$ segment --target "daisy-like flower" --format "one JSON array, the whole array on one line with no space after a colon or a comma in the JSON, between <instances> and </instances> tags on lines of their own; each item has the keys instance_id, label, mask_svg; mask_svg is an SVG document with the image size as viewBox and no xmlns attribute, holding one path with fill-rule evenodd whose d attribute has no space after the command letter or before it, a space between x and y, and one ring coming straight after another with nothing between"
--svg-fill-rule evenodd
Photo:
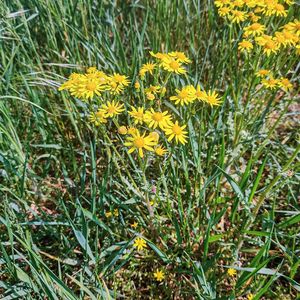
<instances>
[{"instance_id":1,"label":"daisy-like flower","mask_svg":"<svg viewBox=\"0 0 300 300\"><path fill-rule=\"evenodd\" d=\"M205 94L204 101L210 105L213 106L219 106L221 102L220 99L221 99L218 94L214 91L209 90L206 94L206 91Z\"/></svg>"},{"instance_id":2,"label":"daisy-like flower","mask_svg":"<svg viewBox=\"0 0 300 300\"><path fill-rule=\"evenodd\" d=\"M265 11L265 15L268 16L275 15L281 17L286 17L287 15L287 10L285 10L285 8L282 4L278 3L277 3Z\"/></svg>"},{"instance_id":3,"label":"daisy-like flower","mask_svg":"<svg viewBox=\"0 0 300 300\"><path fill-rule=\"evenodd\" d=\"M144 239L138 237L138 238L135 239L133 246L137 248L138 251L140 251L147 247L147 245Z\"/></svg>"},{"instance_id":4,"label":"daisy-like flower","mask_svg":"<svg viewBox=\"0 0 300 300\"><path fill-rule=\"evenodd\" d=\"M186 74L186 70L182 67L182 63L175 59L171 57L166 57L168 58L163 58L162 61L161 65L163 68L165 70L172 73L181 74Z\"/></svg>"},{"instance_id":5,"label":"daisy-like flower","mask_svg":"<svg viewBox=\"0 0 300 300\"><path fill-rule=\"evenodd\" d=\"M275 39L271 36L267 35L261 35L263 36L256 37L256 41L259 45L263 47L263 53L264 53L268 56L269 56L273 53L275 54L278 52L279 48L279 46Z\"/></svg>"},{"instance_id":6,"label":"daisy-like flower","mask_svg":"<svg viewBox=\"0 0 300 300\"><path fill-rule=\"evenodd\" d=\"M113 117L117 115L118 115L125 110L124 108L124 104L119 104L119 103L117 100L116 103L113 99L113 101L107 101L106 104L102 104L100 111L104 112L107 116L108 117Z\"/></svg>"},{"instance_id":7,"label":"daisy-like flower","mask_svg":"<svg viewBox=\"0 0 300 300\"><path fill-rule=\"evenodd\" d=\"M270 78L266 78L262 79L261 83L262 83L263 86L272 90L272 89L276 89L278 85L279 81L276 79L274 79L271 75Z\"/></svg>"},{"instance_id":8,"label":"daisy-like flower","mask_svg":"<svg viewBox=\"0 0 300 300\"><path fill-rule=\"evenodd\" d=\"M185 54L186 53L182 52L175 51L173 52L168 53L168 55L175 58L178 62L188 64L192 62Z\"/></svg>"},{"instance_id":9,"label":"daisy-like flower","mask_svg":"<svg viewBox=\"0 0 300 300\"><path fill-rule=\"evenodd\" d=\"M167 128L164 130L166 135L169 136L168 139L169 142L173 139L175 138L176 143L181 142L179 143L183 144L187 143L186 137L187 139L187 131L183 129L187 128L186 127L186 125L181 126L177 123L179 122L177 120L175 123L171 122L171 123L168 128Z\"/></svg>"},{"instance_id":10,"label":"daisy-like flower","mask_svg":"<svg viewBox=\"0 0 300 300\"><path fill-rule=\"evenodd\" d=\"M278 84L283 90L287 91L292 89L293 87L292 83L286 78L283 77L278 80Z\"/></svg>"},{"instance_id":11,"label":"daisy-like flower","mask_svg":"<svg viewBox=\"0 0 300 300\"><path fill-rule=\"evenodd\" d=\"M186 86L181 89L182 90L176 89L175 90L177 94L176 96L171 96L170 99L171 101L175 101L175 104L179 104L182 106L186 104L188 104L192 102L196 99L194 87L190 86Z\"/></svg>"},{"instance_id":12,"label":"daisy-like flower","mask_svg":"<svg viewBox=\"0 0 300 300\"><path fill-rule=\"evenodd\" d=\"M230 6L233 8L235 7L240 8L244 6L244 1L242 0L235 0L230 2Z\"/></svg>"},{"instance_id":13,"label":"daisy-like flower","mask_svg":"<svg viewBox=\"0 0 300 300\"><path fill-rule=\"evenodd\" d=\"M165 278L164 272L160 270L157 269L156 272L153 273L154 278L158 281L160 282L164 280L163 279Z\"/></svg>"},{"instance_id":14,"label":"daisy-like flower","mask_svg":"<svg viewBox=\"0 0 300 300\"><path fill-rule=\"evenodd\" d=\"M108 211L109 212L105 212L106 219L107 218L113 217L112 216L112 212Z\"/></svg>"},{"instance_id":15,"label":"daisy-like flower","mask_svg":"<svg viewBox=\"0 0 300 300\"><path fill-rule=\"evenodd\" d=\"M196 88L195 90L194 88L194 94L197 100L204 101L206 96L206 92L202 90L201 89L200 85L198 84Z\"/></svg>"},{"instance_id":16,"label":"daisy-like flower","mask_svg":"<svg viewBox=\"0 0 300 300\"><path fill-rule=\"evenodd\" d=\"M270 70L264 69L262 69L258 71L254 74L258 77L265 77L269 75L270 75Z\"/></svg>"},{"instance_id":17,"label":"daisy-like flower","mask_svg":"<svg viewBox=\"0 0 300 300\"><path fill-rule=\"evenodd\" d=\"M253 300L254 297L252 293L249 293L247 296L247 300Z\"/></svg>"},{"instance_id":18,"label":"daisy-like flower","mask_svg":"<svg viewBox=\"0 0 300 300\"><path fill-rule=\"evenodd\" d=\"M105 90L105 86L103 82L99 78L93 77L89 77L85 75L80 77L78 81L76 86L70 88L70 91L73 96L87 100L92 98L97 95L97 96L101 95L101 92Z\"/></svg>"},{"instance_id":19,"label":"daisy-like flower","mask_svg":"<svg viewBox=\"0 0 300 300\"><path fill-rule=\"evenodd\" d=\"M250 41L246 40L242 40L238 45L239 45L238 48L240 50L248 52L251 52L252 48L253 50L253 45Z\"/></svg>"},{"instance_id":20,"label":"daisy-like flower","mask_svg":"<svg viewBox=\"0 0 300 300\"><path fill-rule=\"evenodd\" d=\"M166 154L168 151L169 150L167 150L163 147L159 145L159 147L158 145L155 149L155 152L158 156L162 156Z\"/></svg>"},{"instance_id":21,"label":"daisy-like flower","mask_svg":"<svg viewBox=\"0 0 300 300\"><path fill-rule=\"evenodd\" d=\"M229 276L234 277L236 275L237 271L235 269L229 268L227 272Z\"/></svg>"},{"instance_id":22,"label":"daisy-like flower","mask_svg":"<svg viewBox=\"0 0 300 300\"><path fill-rule=\"evenodd\" d=\"M233 23L238 23L242 22L246 20L247 16L246 12L237 10L232 10L230 15L229 16L230 21Z\"/></svg>"},{"instance_id":23,"label":"daisy-like flower","mask_svg":"<svg viewBox=\"0 0 300 300\"><path fill-rule=\"evenodd\" d=\"M69 90L74 87L79 85L80 82L83 77L84 79L84 75L77 73L72 73L69 77L69 79L61 85L58 89L60 91L65 90Z\"/></svg>"},{"instance_id":24,"label":"daisy-like flower","mask_svg":"<svg viewBox=\"0 0 300 300\"><path fill-rule=\"evenodd\" d=\"M134 124L142 124L144 121L144 109L143 107L139 107L135 108L134 106L131 106L131 112L130 110L129 115L133 117L134 119Z\"/></svg>"},{"instance_id":25,"label":"daisy-like flower","mask_svg":"<svg viewBox=\"0 0 300 300\"><path fill-rule=\"evenodd\" d=\"M149 108L151 109L145 113L145 121L148 125L150 129L151 128L155 129L155 128L159 127L162 129L166 128L171 122L171 115L168 114L168 111L160 112L155 112L153 108Z\"/></svg>"},{"instance_id":26,"label":"daisy-like flower","mask_svg":"<svg viewBox=\"0 0 300 300\"><path fill-rule=\"evenodd\" d=\"M114 94L119 94L123 91L125 87L129 85L129 81L127 76L119 74L120 73L113 73L113 75L109 76L108 77L108 84L107 82L108 90L109 90Z\"/></svg>"},{"instance_id":27,"label":"daisy-like flower","mask_svg":"<svg viewBox=\"0 0 300 300\"><path fill-rule=\"evenodd\" d=\"M149 151L154 151L153 145L154 147L157 143L157 142L153 140L153 139L150 135L146 136L146 133L145 133L141 135L139 131L137 129L135 133L132 133L132 136L126 138L127 142L124 143L125 146L130 148L128 151L128 153L132 153L133 151L137 150L140 157L143 158L144 156L143 149L145 149Z\"/></svg>"},{"instance_id":28,"label":"daisy-like flower","mask_svg":"<svg viewBox=\"0 0 300 300\"><path fill-rule=\"evenodd\" d=\"M147 64L143 64L139 72L139 74L143 79L146 73L150 73L152 76L156 65L155 63L145 63Z\"/></svg>"},{"instance_id":29,"label":"daisy-like flower","mask_svg":"<svg viewBox=\"0 0 300 300\"><path fill-rule=\"evenodd\" d=\"M89 117L89 121L95 125L95 126L99 126L100 124L107 123L107 119L106 119L107 117L105 113L105 112L98 110L99 111L90 113Z\"/></svg>"},{"instance_id":30,"label":"daisy-like flower","mask_svg":"<svg viewBox=\"0 0 300 300\"><path fill-rule=\"evenodd\" d=\"M221 17L225 17L229 16L230 12L231 11L229 7L223 6L225 7L221 7L218 9L218 13Z\"/></svg>"},{"instance_id":31,"label":"daisy-like flower","mask_svg":"<svg viewBox=\"0 0 300 300\"><path fill-rule=\"evenodd\" d=\"M284 25L283 28L288 31L297 35L300 36L300 21L296 19L292 22L290 22Z\"/></svg>"},{"instance_id":32,"label":"daisy-like flower","mask_svg":"<svg viewBox=\"0 0 300 300\"><path fill-rule=\"evenodd\" d=\"M257 22L245 27L244 30L244 36L247 37L252 35L255 36L262 35L266 29L265 25L258 23Z\"/></svg>"}]
</instances>

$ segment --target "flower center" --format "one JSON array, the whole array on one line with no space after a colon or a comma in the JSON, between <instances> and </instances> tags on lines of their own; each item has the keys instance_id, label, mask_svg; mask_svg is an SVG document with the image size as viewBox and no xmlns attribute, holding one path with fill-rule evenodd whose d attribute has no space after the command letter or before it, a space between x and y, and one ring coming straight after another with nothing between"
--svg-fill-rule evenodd
<instances>
[{"instance_id":1,"label":"flower center","mask_svg":"<svg viewBox=\"0 0 300 300\"><path fill-rule=\"evenodd\" d=\"M86 89L90 91L91 91L91 92L96 90L97 86L98 85L94 82L89 82L88 84L87 82Z\"/></svg>"},{"instance_id":2,"label":"flower center","mask_svg":"<svg viewBox=\"0 0 300 300\"><path fill-rule=\"evenodd\" d=\"M152 116L152 119L155 121L159 122L163 120L163 114L159 112L156 112L158 113L154 113Z\"/></svg>"},{"instance_id":3,"label":"flower center","mask_svg":"<svg viewBox=\"0 0 300 300\"><path fill-rule=\"evenodd\" d=\"M260 28L260 24L256 23L255 23L251 25L251 29L254 30L258 30Z\"/></svg>"},{"instance_id":4,"label":"flower center","mask_svg":"<svg viewBox=\"0 0 300 300\"><path fill-rule=\"evenodd\" d=\"M270 49L275 49L276 46L274 42L270 41L269 41L265 44L265 48Z\"/></svg>"},{"instance_id":5,"label":"flower center","mask_svg":"<svg viewBox=\"0 0 300 300\"><path fill-rule=\"evenodd\" d=\"M178 98L183 99L187 98L188 97L188 93L185 89L184 91L182 91L178 94Z\"/></svg>"},{"instance_id":6,"label":"flower center","mask_svg":"<svg viewBox=\"0 0 300 300\"><path fill-rule=\"evenodd\" d=\"M136 148L142 148L145 144L144 139L141 137L137 138L136 138L133 143Z\"/></svg>"},{"instance_id":7,"label":"flower center","mask_svg":"<svg viewBox=\"0 0 300 300\"><path fill-rule=\"evenodd\" d=\"M180 135L182 132L182 130L180 126L175 124L172 129L172 130L176 135Z\"/></svg>"},{"instance_id":8,"label":"flower center","mask_svg":"<svg viewBox=\"0 0 300 300\"><path fill-rule=\"evenodd\" d=\"M108 113L112 114L116 112L116 108L113 106L108 106L107 110L108 112Z\"/></svg>"},{"instance_id":9,"label":"flower center","mask_svg":"<svg viewBox=\"0 0 300 300\"><path fill-rule=\"evenodd\" d=\"M169 66L170 64L170 66L173 70L177 70L179 67L179 63L177 61L174 61L170 62Z\"/></svg>"},{"instance_id":10,"label":"flower center","mask_svg":"<svg viewBox=\"0 0 300 300\"><path fill-rule=\"evenodd\" d=\"M123 77L120 75L115 75L114 78L115 81L119 83L123 81Z\"/></svg>"}]
</instances>

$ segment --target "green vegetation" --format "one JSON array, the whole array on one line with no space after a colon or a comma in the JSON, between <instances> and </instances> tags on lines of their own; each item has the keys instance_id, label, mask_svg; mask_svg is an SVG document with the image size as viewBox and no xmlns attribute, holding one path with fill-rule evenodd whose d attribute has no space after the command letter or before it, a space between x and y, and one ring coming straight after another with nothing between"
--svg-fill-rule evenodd
<instances>
[{"instance_id":1,"label":"green vegetation","mask_svg":"<svg viewBox=\"0 0 300 300\"><path fill-rule=\"evenodd\" d=\"M258 50L249 56L237 50L243 27L230 24L220 17L213 1L187 0L122 0L118 1L68 0L0 0L0 200L0 299L250 299L250 293L255 299L298 299L300 291L299 125L299 55L287 48L275 55L267 56ZM197 85L200 81L207 89L216 90L222 98L221 106L199 106L187 124L188 142L185 146L173 144L171 153L160 159L151 154L146 160L129 153L122 143L113 144L118 129L112 124L106 135L91 124L83 113L82 102L65 92L59 92L58 88L72 72L84 73L88 66L95 66L107 73L117 72L128 76L131 85L121 98L126 103L134 97L134 82L141 66L150 59L150 50L157 52L183 51L192 60L186 76L170 78L172 88L185 84ZM260 79L254 74L261 69L269 69L278 77L288 77L294 89L287 93L280 89L271 90L260 87ZM290 6L286 19L271 17L267 23L274 31L300 15L299 5ZM133 245L139 235L146 241L145 249L138 251ZM153 276L160 269L166 277L160 282ZM232 277L228 273L228 268L238 271Z\"/></svg>"}]
</instances>

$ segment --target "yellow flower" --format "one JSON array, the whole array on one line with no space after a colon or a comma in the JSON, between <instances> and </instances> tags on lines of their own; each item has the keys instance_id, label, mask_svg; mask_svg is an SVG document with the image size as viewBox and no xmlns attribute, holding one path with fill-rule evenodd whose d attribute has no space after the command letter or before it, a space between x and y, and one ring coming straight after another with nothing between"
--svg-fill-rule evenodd
<instances>
[{"instance_id":1,"label":"yellow flower","mask_svg":"<svg viewBox=\"0 0 300 300\"><path fill-rule=\"evenodd\" d=\"M142 77L144 77L147 72L151 74L152 76L156 65L155 63L145 63L147 64L143 64L139 72L139 75Z\"/></svg>"},{"instance_id":2,"label":"yellow flower","mask_svg":"<svg viewBox=\"0 0 300 300\"><path fill-rule=\"evenodd\" d=\"M262 17L255 15L255 13L251 12L250 12L249 11L248 16L252 22L256 22Z\"/></svg>"},{"instance_id":3,"label":"yellow flower","mask_svg":"<svg viewBox=\"0 0 300 300\"><path fill-rule=\"evenodd\" d=\"M148 123L149 128L157 128L158 126L162 129L166 128L170 123L171 121L171 115L168 114L168 111L160 112L155 112L153 108L150 108L150 111L146 111L145 116L145 122Z\"/></svg>"},{"instance_id":4,"label":"yellow flower","mask_svg":"<svg viewBox=\"0 0 300 300\"><path fill-rule=\"evenodd\" d=\"M152 132L148 135L151 136L156 143L159 141L159 134L155 131Z\"/></svg>"},{"instance_id":5,"label":"yellow flower","mask_svg":"<svg viewBox=\"0 0 300 300\"><path fill-rule=\"evenodd\" d=\"M141 238L136 238L134 243L133 246L137 248L138 251L142 250L147 247L145 240Z\"/></svg>"},{"instance_id":6,"label":"yellow flower","mask_svg":"<svg viewBox=\"0 0 300 300\"><path fill-rule=\"evenodd\" d=\"M170 55L168 56L174 57L177 61L181 63L185 63L188 64L192 62L185 54L184 52L180 52L177 51L168 53Z\"/></svg>"},{"instance_id":7,"label":"yellow flower","mask_svg":"<svg viewBox=\"0 0 300 300\"><path fill-rule=\"evenodd\" d=\"M267 77L265 76L270 75L270 70L263 69L259 70L259 71L255 73L257 77Z\"/></svg>"},{"instance_id":8,"label":"yellow flower","mask_svg":"<svg viewBox=\"0 0 300 300\"><path fill-rule=\"evenodd\" d=\"M201 88L199 84L198 84L196 88L195 90L194 88L194 94L197 100L199 100L204 101L206 96L206 92L201 90Z\"/></svg>"},{"instance_id":9,"label":"yellow flower","mask_svg":"<svg viewBox=\"0 0 300 300\"><path fill-rule=\"evenodd\" d=\"M105 113L107 116L108 117L113 117L117 115L118 115L126 109L122 108L124 107L124 104L120 104L120 106L118 101L115 102L114 100L112 101L107 101L105 105L104 103L101 107L100 111L105 112Z\"/></svg>"},{"instance_id":10,"label":"yellow flower","mask_svg":"<svg viewBox=\"0 0 300 300\"><path fill-rule=\"evenodd\" d=\"M119 94L125 89L123 88L129 85L129 80L128 82L127 76L119 74L120 73L114 73L114 74L108 77L108 90L109 90L114 94Z\"/></svg>"},{"instance_id":11,"label":"yellow flower","mask_svg":"<svg viewBox=\"0 0 300 300\"><path fill-rule=\"evenodd\" d=\"M172 73L181 74L185 74L186 72L186 71L182 66L181 62L179 62L179 60L174 59L171 57L167 57L162 59L162 63L161 65L163 68L165 70Z\"/></svg>"},{"instance_id":12,"label":"yellow flower","mask_svg":"<svg viewBox=\"0 0 300 300\"><path fill-rule=\"evenodd\" d=\"M229 7L220 7L218 10L218 14L223 17L225 17L229 15L231 11Z\"/></svg>"},{"instance_id":13,"label":"yellow flower","mask_svg":"<svg viewBox=\"0 0 300 300\"><path fill-rule=\"evenodd\" d=\"M273 78L271 75L270 78L266 79L268 78L261 79L263 80L261 82L263 86L272 90L272 89L276 89L278 84L278 80Z\"/></svg>"},{"instance_id":14,"label":"yellow flower","mask_svg":"<svg viewBox=\"0 0 300 300\"><path fill-rule=\"evenodd\" d=\"M159 156L162 156L168 152L165 148L161 146L157 146L155 149L155 153Z\"/></svg>"},{"instance_id":15,"label":"yellow flower","mask_svg":"<svg viewBox=\"0 0 300 300\"><path fill-rule=\"evenodd\" d=\"M279 50L279 46L274 38L270 36L266 35L263 35L256 38L256 42L261 46L263 47L263 53L264 53L268 56L269 56L273 53L275 54Z\"/></svg>"},{"instance_id":16,"label":"yellow flower","mask_svg":"<svg viewBox=\"0 0 300 300\"><path fill-rule=\"evenodd\" d=\"M135 107L131 106L131 112L130 110L129 115L133 117L134 119L134 124L142 124L144 120L144 109L143 107L139 107L136 109Z\"/></svg>"},{"instance_id":17,"label":"yellow flower","mask_svg":"<svg viewBox=\"0 0 300 300\"><path fill-rule=\"evenodd\" d=\"M213 3L217 6L216 7L220 8L218 7L222 7L226 5L230 4L230 0L218 0Z\"/></svg>"},{"instance_id":18,"label":"yellow flower","mask_svg":"<svg viewBox=\"0 0 300 300\"><path fill-rule=\"evenodd\" d=\"M231 13L231 15L229 15L229 18L232 23L238 23L242 22L246 20L247 16L246 12L241 11L237 10L232 10Z\"/></svg>"},{"instance_id":19,"label":"yellow flower","mask_svg":"<svg viewBox=\"0 0 300 300\"><path fill-rule=\"evenodd\" d=\"M127 134L127 130L126 126L120 126L118 129L118 133L122 135L123 135Z\"/></svg>"},{"instance_id":20,"label":"yellow flower","mask_svg":"<svg viewBox=\"0 0 300 300\"><path fill-rule=\"evenodd\" d=\"M101 92L105 90L105 86L102 81L98 78L94 78L94 77L90 78L85 75L82 75L77 77L69 82L70 85L69 88L67 87L72 95L78 98L80 98L86 100L91 99L96 95L100 96Z\"/></svg>"},{"instance_id":21,"label":"yellow flower","mask_svg":"<svg viewBox=\"0 0 300 300\"><path fill-rule=\"evenodd\" d=\"M264 14L267 16L271 16L274 15L278 16L285 17L287 16L287 12L282 4L278 3L277 3L273 5L269 7L268 7L264 10Z\"/></svg>"},{"instance_id":22,"label":"yellow flower","mask_svg":"<svg viewBox=\"0 0 300 300\"><path fill-rule=\"evenodd\" d=\"M248 40L244 40L242 41L237 45L239 45L238 48L240 50L245 50L246 52L250 52L253 48L253 44L249 41Z\"/></svg>"},{"instance_id":23,"label":"yellow flower","mask_svg":"<svg viewBox=\"0 0 300 300\"><path fill-rule=\"evenodd\" d=\"M205 91L205 94L204 101L210 105L213 106L219 106L221 102L220 99L221 99L215 91L210 91L210 90L206 93Z\"/></svg>"},{"instance_id":24,"label":"yellow flower","mask_svg":"<svg viewBox=\"0 0 300 300\"><path fill-rule=\"evenodd\" d=\"M152 51L148 52L150 53L150 55L160 60L165 59L163 58L167 58L170 56L167 54L159 52L155 53Z\"/></svg>"},{"instance_id":25,"label":"yellow flower","mask_svg":"<svg viewBox=\"0 0 300 300\"><path fill-rule=\"evenodd\" d=\"M227 272L229 276L231 276L232 277L236 275L237 271L235 269L229 268Z\"/></svg>"},{"instance_id":26,"label":"yellow flower","mask_svg":"<svg viewBox=\"0 0 300 300\"><path fill-rule=\"evenodd\" d=\"M145 149L149 151L154 151L154 149L152 146L156 145L158 143L152 139L154 138L149 135L147 137L145 132L142 136L138 130L137 129L135 133L132 133L132 136L126 138L127 142L124 143L125 146L130 148L128 151L128 153L132 153L133 151L137 150L140 157L143 158L144 156L143 149Z\"/></svg>"},{"instance_id":27,"label":"yellow flower","mask_svg":"<svg viewBox=\"0 0 300 300\"><path fill-rule=\"evenodd\" d=\"M92 112L89 116L89 121L95 125L98 126L103 123L107 123L107 121L105 113L99 110L96 113Z\"/></svg>"},{"instance_id":28,"label":"yellow flower","mask_svg":"<svg viewBox=\"0 0 300 300\"><path fill-rule=\"evenodd\" d=\"M300 36L300 21L296 19L292 22L290 22L284 25L283 28L288 31L297 35Z\"/></svg>"},{"instance_id":29,"label":"yellow flower","mask_svg":"<svg viewBox=\"0 0 300 300\"><path fill-rule=\"evenodd\" d=\"M147 99L151 101L153 101L155 98L154 94L150 93L147 93L146 96Z\"/></svg>"},{"instance_id":30,"label":"yellow flower","mask_svg":"<svg viewBox=\"0 0 300 300\"><path fill-rule=\"evenodd\" d=\"M252 293L249 293L247 296L247 300L253 300L254 297Z\"/></svg>"},{"instance_id":31,"label":"yellow flower","mask_svg":"<svg viewBox=\"0 0 300 300\"><path fill-rule=\"evenodd\" d=\"M105 216L108 218L109 218L113 215L112 214L109 210L109 212L105 212Z\"/></svg>"},{"instance_id":32,"label":"yellow flower","mask_svg":"<svg viewBox=\"0 0 300 300\"><path fill-rule=\"evenodd\" d=\"M245 27L244 30L244 36L248 37L249 36L251 35L256 36L263 34L266 28L265 26L259 23L254 23L250 25Z\"/></svg>"},{"instance_id":33,"label":"yellow flower","mask_svg":"<svg viewBox=\"0 0 300 300\"><path fill-rule=\"evenodd\" d=\"M127 133L131 135L136 134L138 130L137 128L133 127L129 127Z\"/></svg>"},{"instance_id":34,"label":"yellow flower","mask_svg":"<svg viewBox=\"0 0 300 300\"><path fill-rule=\"evenodd\" d=\"M179 104L178 103L183 106L183 105L188 104L192 102L196 99L194 87L190 86L186 86L181 89L182 90L176 89L175 90L177 94L176 96L171 96L170 99L171 101L175 101L175 104Z\"/></svg>"},{"instance_id":35,"label":"yellow flower","mask_svg":"<svg viewBox=\"0 0 300 300\"><path fill-rule=\"evenodd\" d=\"M156 272L153 273L154 278L158 281L161 282L165 277L165 275L163 271L157 269Z\"/></svg>"},{"instance_id":36,"label":"yellow flower","mask_svg":"<svg viewBox=\"0 0 300 300\"><path fill-rule=\"evenodd\" d=\"M278 84L283 90L287 91L293 88L293 86L291 82L286 78L283 77L279 79Z\"/></svg>"},{"instance_id":37,"label":"yellow flower","mask_svg":"<svg viewBox=\"0 0 300 300\"><path fill-rule=\"evenodd\" d=\"M137 80L134 85L135 89L139 90L140 88L140 84Z\"/></svg>"},{"instance_id":38,"label":"yellow flower","mask_svg":"<svg viewBox=\"0 0 300 300\"><path fill-rule=\"evenodd\" d=\"M113 212L114 216L118 217L116 216L119 216L119 212L118 209L114 209L114 214Z\"/></svg>"},{"instance_id":39,"label":"yellow flower","mask_svg":"<svg viewBox=\"0 0 300 300\"><path fill-rule=\"evenodd\" d=\"M151 85L147 88L145 88L145 93L148 94L146 93L151 93L155 94L158 93L161 87L159 86L155 86Z\"/></svg>"},{"instance_id":40,"label":"yellow flower","mask_svg":"<svg viewBox=\"0 0 300 300\"><path fill-rule=\"evenodd\" d=\"M187 128L186 127L186 125L182 126L179 125L177 120L175 123L171 122L169 126L169 127L164 130L166 135L169 136L168 139L169 143L174 137L177 144L179 141L182 145L183 144L187 143L186 137L187 139L187 131L183 129Z\"/></svg>"},{"instance_id":41,"label":"yellow flower","mask_svg":"<svg viewBox=\"0 0 300 300\"><path fill-rule=\"evenodd\" d=\"M138 225L138 223L136 221L130 225L132 228L136 229Z\"/></svg>"}]
</instances>

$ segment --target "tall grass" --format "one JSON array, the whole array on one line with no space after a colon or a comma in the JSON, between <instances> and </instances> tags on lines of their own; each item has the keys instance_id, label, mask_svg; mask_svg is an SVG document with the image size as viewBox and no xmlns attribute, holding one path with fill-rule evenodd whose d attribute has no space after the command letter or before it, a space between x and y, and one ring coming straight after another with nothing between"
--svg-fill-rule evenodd
<instances>
[{"instance_id":1,"label":"tall grass","mask_svg":"<svg viewBox=\"0 0 300 300\"><path fill-rule=\"evenodd\" d=\"M299 275L299 135L298 127L299 64L296 56L281 55L265 60L259 53L251 60L238 55L236 40L242 32L224 24L217 15L212 1L181 0L149 1L127 1L16 0L2 2L0 8L1 95L0 100L0 164L1 226L0 293L3 299L167 299L244 299L252 292L254 299L296 299L300 292ZM80 104L66 94L60 94L56 89L72 71L95 65L108 72L117 71L133 78L147 58L149 50L160 51L183 50L193 61L187 79L192 85L200 81L224 94L222 107L215 109L201 109L195 113L196 126L188 122L189 142L188 147L175 149L173 155L151 166L143 161L147 176L144 176L138 161L131 159L122 148L112 151L108 139L78 116L81 112ZM274 92L257 92L258 79L253 74L260 68L269 68L288 76L295 85L295 91L284 96ZM133 249L132 242L139 233L147 240L148 248L142 255ZM153 278L153 270L163 268L168 278L159 285ZM300 14L297 4L290 9L288 20ZM239 274L233 278L227 275L227 268L235 268ZM116 210L120 215L107 218L104 212ZM143 194L155 202L150 208L144 200ZM137 230L130 226L135 220L139 223ZM124 95L124 101L129 100L131 95Z\"/></svg>"}]
</instances>

